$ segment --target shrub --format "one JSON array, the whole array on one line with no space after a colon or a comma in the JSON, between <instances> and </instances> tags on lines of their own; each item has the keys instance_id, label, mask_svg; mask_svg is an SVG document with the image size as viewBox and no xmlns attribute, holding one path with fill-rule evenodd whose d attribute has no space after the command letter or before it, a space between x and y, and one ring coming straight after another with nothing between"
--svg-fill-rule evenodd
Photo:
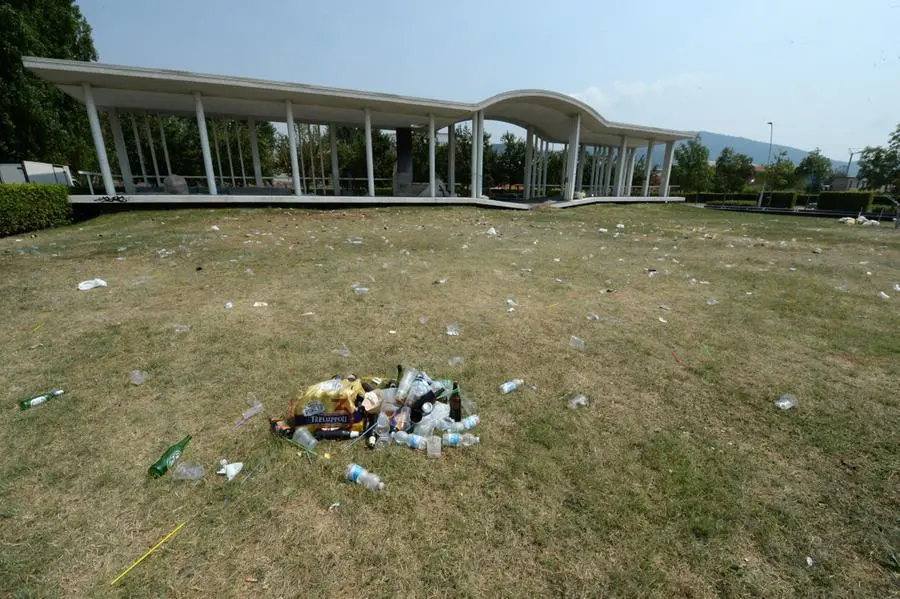
<instances>
[{"instance_id":1,"label":"shrub","mask_svg":"<svg viewBox=\"0 0 900 599\"><path fill-rule=\"evenodd\" d=\"M880 194L873 197L872 209L878 211L883 207L893 209L895 205L889 195L884 195Z\"/></svg>"},{"instance_id":2,"label":"shrub","mask_svg":"<svg viewBox=\"0 0 900 599\"><path fill-rule=\"evenodd\" d=\"M818 200L818 194L814 194L798 193L796 199L796 206L808 206L811 202L814 203Z\"/></svg>"},{"instance_id":3,"label":"shrub","mask_svg":"<svg viewBox=\"0 0 900 599\"><path fill-rule=\"evenodd\" d=\"M63 185L33 184L0 184L0 237L61 225L69 221L72 213L68 198L68 188Z\"/></svg>"},{"instance_id":4,"label":"shrub","mask_svg":"<svg viewBox=\"0 0 900 599\"><path fill-rule=\"evenodd\" d=\"M873 192L828 192L824 191L819 194L818 207L819 210L826 210L856 213L870 211L873 198Z\"/></svg>"},{"instance_id":5,"label":"shrub","mask_svg":"<svg viewBox=\"0 0 900 599\"><path fill-rule=\"evenodd\" d=\"M757 200L736 200L730 199L728 200L714 200L706 203L707 206L722 206L745 207L757 207Z\"/></svg>"},{"instance_id":6,"label":"shrub","mask_svg":"<svg viewBox=\"0 0 900 599\"><path fill-rule=\"evenodd\" d=\"M791 209L796 205L797 194L794 192L775 191L771 192L765 192L763 199L763 206L774 208L782 208Z\"/></svg>"}]
</instances>

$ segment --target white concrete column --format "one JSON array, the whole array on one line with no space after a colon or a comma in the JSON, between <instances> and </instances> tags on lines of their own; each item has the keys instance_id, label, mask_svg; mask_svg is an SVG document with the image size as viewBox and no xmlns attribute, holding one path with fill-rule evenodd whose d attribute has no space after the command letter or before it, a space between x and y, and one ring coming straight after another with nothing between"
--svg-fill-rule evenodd
<instances>
[{"instance_id":1,"label":"white concrete column","mask_svg":"<svg viewBox=\"0 0 900 599\"><path fill-rule=\"evenodd\" d=\"M301 193L304 194L308 192L309 187L306 176L304 157L304 140L302 134L302 130L300 126L295 124L295 134L297 141L299 170L300 174L300 185Z\"/></svg>"},{"instance_id":2,"label":"white concrete column","mask_svg":"<svg viewBox=\"0 0 900 599\"><path fill-rule=\"evenodd\" d=\"M614 148L611 146L607 146L604 161L604 174L602 186L602 196L606 197L614 195L610 189L612 176L614 155Z\"/></svg>"},{"instance_id":3,"label":"white concrete column","mask_svg":"<svg viewBox=\"0 0 900 599\"><path fill-rule=\"evenodd\" d=\"M659 197L668 197L671 172L673 162L675 143L671 141L666 143L665 157L661 177Z\"/></svg>"},{"instance_id":4,"label":"white concrete column","mask_svg":"<svg viewBox=\"0 0 900 599\"><path fill-rule=\"evenodd\" d=\"M230 147L230 137L227 125L223 131L223 135L226 147L227 156L229 168L231 182L231 186L234 187L236 186L236 179L234 170L233 166L232 153Z\"/></svg>"},{"instance_id":5,"label":"white concrete column","mask_svg":"<svg viewBox=\"0 0 900 599\"><path fill-rule=\"evenodd\" d=\"M263 183L260 159L259 153L257 132L255 120L251 119L248 122L250 142L255 182L256 187L262 187Z\"/></svg>"},{"instance_id":6,"label":"white concrete column","mask_svg":"<svg viewBox=\"0 0 900 599\"><path fill-rule=\"evenodd\" d=\"M111 109L107 112L110 123L120 171L122 177L124 189L127 194L135 194L135 188L127 151L127 147L119 118L116 109Z\"/></svg>"},{"instance_id":7,"label":"white concrete column","mask_svg":"<svg viewBox=\"0 0 900 599\"><path fill-rule=\"evenodd\" d=\"M456 191L455 154L456 149L455 138L455 123L451 123L448 129L448 183L451 197L457 197Z\"/></svg>"},{"instance_id":8,"label":"white concrete column","mask_svg":"<svg viewBox=\"0 0 900 599\"><path fill-rule=\"evenodd\" d=\"M599 157L598 152L598 148L594 146L591 153L592 159L592 167L590 179L590 187L589 194L592 198L597 195L597 189L598 165L599 167L598 159Z\"/></svg>"},{"instance_id":9,"label":"white concrete column","mask_svg":"<svg viewBox=\"0 0 900 599\"><path fill-rule=\"evenodd\" d=\"M584 177L584 161L585 147L582 143L581 148L578 152L578 168L575 169L575 191L580 191L583 185Z\"/></svg>"},{"instance_id":10,"label":"white concrete column","mask_svg":"<svg viewBox=\"0 0 900 599\"><path fill-rule=\"evenodd\" d=\"M137 120L134 114L131 115L132 132L135 139L135 143L138 156L141 173L144 184L149 184L149 183L145 166L139 131L137 125Z\"/></svg>"},{"instance_id":11,"label":"white concrete column","mask_svg":"<svg viewBox=\"0 0 900 599\"><path fill-rule=\"evenodd\" d=\"M218 126L215 120L212 121L212 126L214 149L219 178L219 182L221 186L225 187L224 170L223 172L220 153L220 146L217 133Z\"/></svg>"},{"instance_id":12,"label":"white concrete column","mask_svg":"<svg viewBox=\"0 0 900 599\"><path fill-rule=\"evenodd\" d=\"M470 197L474 200L477 196L477 173L478 151L477 136L478 138L478 113L473 113L472 124L471 146L470 191Z\"/></svg>"},{"instance_id":13,"label":"white concrete column","mask_svg":"<svg viewBox=\"0 0 900 599\"><path fill-rule=\"evenodd\" d=\"M484 112L479 110L478 117L478 139L477 137L478 148L477 188L478 192L478 199L484 195L483 183L484 175Z\"/></svg>"},{"instance_id":14,"label":"white concrete column","mask_svg":"<svg viewBox=\"0 0 900 599\"><path fill-rule=\"evenodd\" d=\"M652 167L652 153L654 145L654 139L651 138L648 142L645 159L645 173L642 188L642 196L646 198L649 194L649 188L651 179Z\"/></svg>"},{"instance_id":15,"label":"white concrete column","mask_svg":"<svg viewBox=\"0 0 900 599\"><path fill-rule=\"evenodd\" d=\"M633 177L637 155L637 148L632 148L629 152L628 167L626 173L625 197L629 197L632 195Z\"/></svg>"},{"instance_id":16,"label":"white concrete column","mask_svg":"<svg viewBox=\"0 0 900 599\"><path fill-rule=\"evenodd\" d=\"M613 195L619 197L623 195L627 165L627 155L628 151L627 144L627 139L625 136L621 136L621 142L618 155L618 164L616 169L615 192Z\"/></svg>"},{"instance_id":17,"label":"white concrete column","mask_svg":"<svg viewBox=\"0 0 900 599\"><path fill-rule=\"evenodd\" d=\"M242 146L241 131L241 126L238 122L237 135L237 144L236 144L238 152L239 164L241 175L242 187L247 188L247 180L245 168L243 158Z\"/></svg>"},{"instance_id":18,"label":"white concrete column","mask_svg":"<svg viewBox=\"0 0 900 599\"><path fill-rule=\"evenodd\" d=\"M160 133L161 145L163 152L167 175L171 175L172 171L170 159L167 147L167 144L163 122L160 116L157 113L157 121L159 133Z\"/></svg>"},{"instance_id":19,"label":"white concrete column","mask_svg":"<svg viewBox=\"0 0 900 599\"><path fill-rule=\"evenodd\" d=\"M429 137L428 141L429 161L429 197L435 197L437 189L436 186L436 166L435 147L436 143L435 134L435 120L433 115L429 115Z\"/></svg>"},{"instance_id":20,"label":"white concrete column","mask_svg":"<svg viewBox=\"0 0 900 599\"><path fill-rule=\"evenodd\" d=\"M286 120L288 136L292 179L294 190L294 195L301 196L301 186L298 161L297 144L297 132L294 125L293 109L291 101L285 100L286 114Z\"/></svg>"},{"instance_id":21,"label":"white concrete column","mask_svg":"<svg viewBox=\"0 0 900 599\"><path fill-rule=\"evenodd\" d=\"M541 189L540 193L542 197L546 197L547 193L547 185L549 158L550 144L548 140L543 140L543 146L542 175L541 173L542 179L540 187Z\"/></svg>"},{"instance_id":22,"label":"white concrete column","mask_svg":"<svg viewBox=\"0 0 900 599\"><path fill-rule=\"evenodd\" d=\"M530 193L532 199L536 198L540 196L540 189L542 158L541 150L543 141L538 137L536 135L534 142L533 156L532 159L533 164L532 181Z\"/></svg>"},{"instance_id":23,"label":"white concrete column","mask_svg":"<svg viewBox=\"0 0 900 599\"><path fill-rule=\"evenodd\" d=\"M524 189L523 198L527 200L531 199L532 183L534 173L532 169L534 133L533 132L533 128L528 127L526 131L525 159L524 168Z\"/></svg>"},{"instance_id":24,"label":"white concrete column","mask_svg":"<svg viewBox=\"0 0 900 599\"><path fill-rule=\"evenodd\" d=\"M366 158L368 185L368 194L371 198L375 196L374 167L373 155L372 134L371 112L369 108L364 109L365 127L365 136Z\"/></svg>"},{"instance_id":25,"label":"white concrete column","mask_svg":"<svg viewBox=\"0 0 900 599\"><path fill-rule=\"evenodd\" d=\"M208 135L204 109L202 101L202 97L200 93L195 93L195 105L196 115L200 137L201 147L204 163L208 189L210 195L217 195L217 191Z\"/></svg>"},{"instance_id":26,"label":"white concrete column","mask_svg":"<svg viewBox=\"0 0 900 599\"><path fill-rule=\"evenodd\" d=\"M328 126L329 133L331 160L332 182L334 196L340 196L340 176L338 160L337 146L336 123L330 123Z\"/></svg>"},{"instance_id":27,"label":"white concrete column","mask_svg":"<svg viewBox=\"0 0 900 599\"><path fill-rule=\"evenodd\" d=\"M144 114L144 119L143 121L145 134L147 138L151 155L151 159L157 184L157 186L161 186L162 182L159 171L151 129L149 123L149 116Z\"/></svg>"},{"instance_id":28,"label":"white concrete column","mask_svg":"<svg viewBox=\"0 0 900 599\"><path fill-rule=\"evenodd\" d=\"M575 178L577 173L581 122L580 113L575 115L573 122L573 126L568 147L567 176L567 183L564 200L573 200L576 184Z\"/></svg>"},{"instance_id":29,"label":"white concrete column","mask_svg":"<svg viewBox=\"0 0 900 599\"><path fill-rule=\"evenodd\" d=\"M115 189L107 155L98 113L90 84L84 83L82 88L90 126L106 195L111 196L117 195Z\"/></svg>"}]
</instances>

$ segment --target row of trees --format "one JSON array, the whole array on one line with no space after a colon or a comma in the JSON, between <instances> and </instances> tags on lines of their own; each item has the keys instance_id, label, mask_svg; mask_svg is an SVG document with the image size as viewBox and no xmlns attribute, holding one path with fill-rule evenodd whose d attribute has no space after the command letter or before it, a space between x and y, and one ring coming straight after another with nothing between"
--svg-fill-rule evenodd
<instances>
[{"instance_id":1,"label":"row of trees","mask_svg":"<svg viewBox=\"0 0 900 599\"><path fill-rule=\"evenodd\" d=\"M880 188L884 187L893 192L900 191L900 123L889 137L888 145L883 146L867 147L862 151L859 161L859 177L866 180L868 185L873 188Z\"/></svg>"},{"instance_id":2,"label":"row of trees","mask_svg":"<svg viewBox=\"0 0 900 599\"><path fill-rule=\"evenodd\" d=\"M785 152L779 152L761 173L757 173L751 157L734 151L730 146L724 149L714 163L710 164L709 150L699 138L676 147L671 181L686 193L713 191L728 193L740 192L752 183L763 183L768 190L804 189L811 193L820 192L824 185L830 184L835 174L829 159L824 156L818 148L809 154L796 167Z\"/></svg>"}]
</instances>

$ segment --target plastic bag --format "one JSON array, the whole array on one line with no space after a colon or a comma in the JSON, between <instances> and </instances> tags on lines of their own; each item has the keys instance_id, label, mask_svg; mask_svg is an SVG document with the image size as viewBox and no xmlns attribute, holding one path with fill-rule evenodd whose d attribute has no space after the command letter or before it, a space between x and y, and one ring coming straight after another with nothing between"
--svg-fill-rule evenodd
<instances>
[{"instance_id":1,"label":"plastic bag","mask_svg":"<svg viewBox=\"0 0 900 599\"><path fill-rule=\"evenodd\" d=\"M351 376L342 378L336 378L318 383L307 388L296 400L292 425L309 427L310 429L327 428L335 428L344 430L363 431L366 413L362 403L366 393L385 385L387 380L377 377L358 378Z\"/></svg>"}]
</instances>

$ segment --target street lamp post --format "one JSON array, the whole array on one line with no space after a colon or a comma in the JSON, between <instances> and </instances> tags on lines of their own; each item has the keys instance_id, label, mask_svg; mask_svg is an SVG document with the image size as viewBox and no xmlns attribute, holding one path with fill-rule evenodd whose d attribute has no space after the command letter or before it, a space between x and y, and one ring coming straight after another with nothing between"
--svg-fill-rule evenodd
<instances>
[{"instance_id":1,"label":"street lamp post","mask_svg":"<svg viewBox=\"0 0 900 599\"><path fill-rule=\"evenodd\" d=\"M774 127L773 122L769 121L768 124L770 128L770 138L768 152L767 163L766 161L767 168L770 171L773 142L773 133ZM769 172L767 172L761 190L758 200L758 207L761 207L766 186L769 176Z\"/></svg>"}]
</instances>

